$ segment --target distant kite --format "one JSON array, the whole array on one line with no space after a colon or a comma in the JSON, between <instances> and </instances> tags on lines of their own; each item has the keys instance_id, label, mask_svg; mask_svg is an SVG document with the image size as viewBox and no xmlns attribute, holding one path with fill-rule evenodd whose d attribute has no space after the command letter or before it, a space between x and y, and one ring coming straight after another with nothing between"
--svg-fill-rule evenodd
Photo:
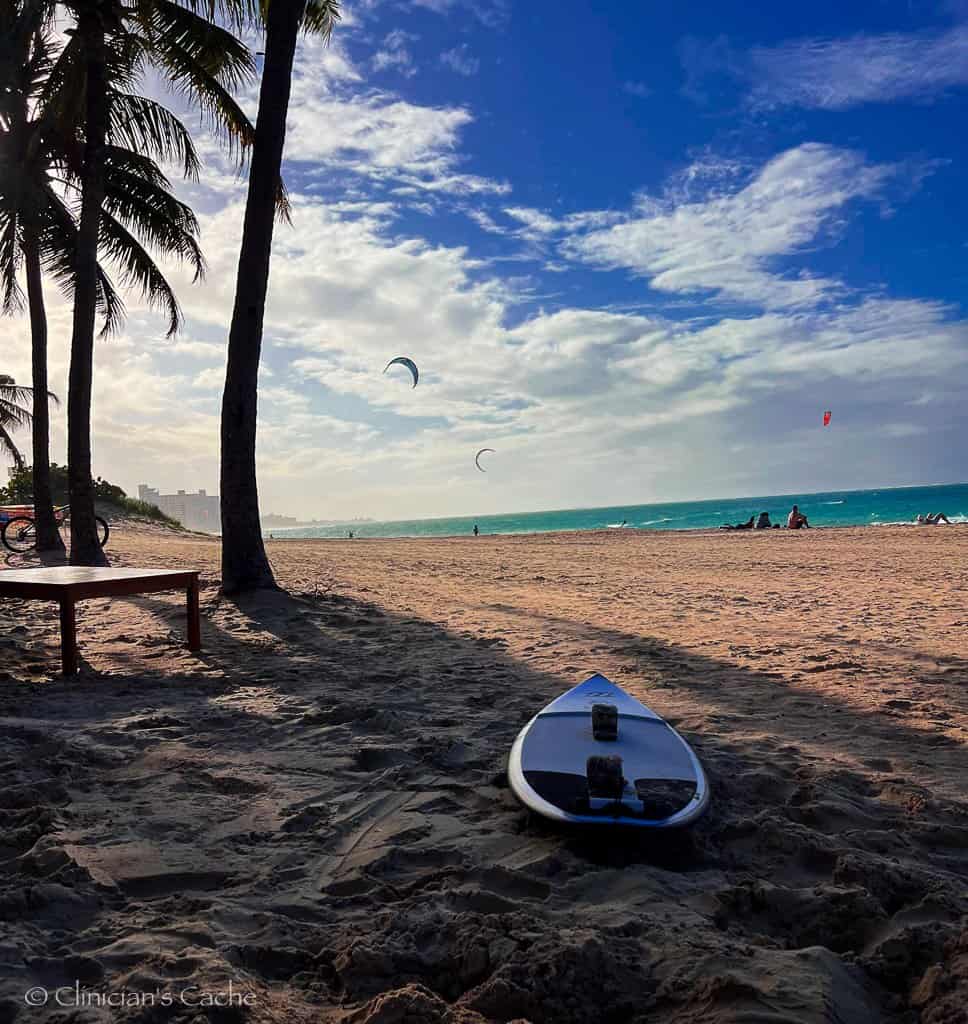
<instances>
[{"instance_id":1,"label":"distant kite","mask_svg":"<svg viewBox=\"0 0 968 1024\"><path fill-rule=\"evenodd\" d=\"M482 472L487 472L480 464L479 459L482 454L486 452L495 452L495 449L485 448L481 448L477 453L475 457L475 463L478 469Z\"/></svg>"},{"instance_id":2,"label":"distant kite","mask_svg":"<svg viewBox=\"0 0 968 1024\"><path fill-rule=\"evenodd\" d=\"M826 427L830 425L832 412L828 410L823 413L823 426Z\"/></svg>"},{"instance_id":3,"label":"distant kite","mask_svg":"<svg viewBox=\"0 0 968 1024\"><path fill-rule=\"evenodd\" d=\"M383 372L386 373L390 366L396 364L400 364L406 367L412 375L413 381L413 389L418 385L419 373L417 366L410 358L402 356L398 356L389 361Z\"/></svg>"}]
</instances>

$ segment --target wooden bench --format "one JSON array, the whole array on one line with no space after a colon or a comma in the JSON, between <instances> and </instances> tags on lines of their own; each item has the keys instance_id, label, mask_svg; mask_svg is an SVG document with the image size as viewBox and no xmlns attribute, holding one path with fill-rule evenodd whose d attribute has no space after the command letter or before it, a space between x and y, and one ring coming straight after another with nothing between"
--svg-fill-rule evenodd
<instances>
[{"instance_id":1,"label":"wooden bench","mask_svg":"<svg viewBox=\"0 0 968 1024\"><path fill-rule=\"evenodd\" d=\"M185 589L187 602L188 648L193 651L201 649L198 571L65 566L23 570L0 571L0 596L33 600L58 601L60 608L62 666L65 675L76 674L78 667L77 658L75 604L78 600L101 597L117 597L179 589Z\"/></svg>"}]
</instances>

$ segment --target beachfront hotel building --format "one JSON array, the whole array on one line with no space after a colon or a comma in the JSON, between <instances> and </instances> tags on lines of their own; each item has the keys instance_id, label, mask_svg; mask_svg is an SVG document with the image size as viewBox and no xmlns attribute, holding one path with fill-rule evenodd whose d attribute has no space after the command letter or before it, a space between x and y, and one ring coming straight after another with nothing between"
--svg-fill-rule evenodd
<instances>
[{"instance_id":1,"label":"beachfront hotel building","mask_svg":"<svg viewBox=\"0 0 968 1024\"><path fill-rule=\"evenodd\" d=\"M220 532L220 512L219 497L215 495L208 495L205 490L200 490L196 493L187 493L183 489L174 494L161 494L158 490L142 483L138 488L139 500L155 505L167 515L177 520L189 529L216 533Z\"/></svg>"}]
</instances>

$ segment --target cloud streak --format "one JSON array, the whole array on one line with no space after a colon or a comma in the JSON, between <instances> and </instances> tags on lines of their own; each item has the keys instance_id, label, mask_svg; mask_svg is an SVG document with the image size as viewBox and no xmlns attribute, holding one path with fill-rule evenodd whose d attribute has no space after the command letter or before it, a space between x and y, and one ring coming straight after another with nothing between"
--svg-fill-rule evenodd
<instances>
[{"instance_id":1,"label":"cloud streak","mask_svg":"<svg viewBox=\"0 0 968 1024\"><path fill-rule=\"evenodd\" d=\"M477 74L480 68L480 60L472 55L467 44L462 44L457 47L443 52L440 56L441 63L462 76L469 77Z\"/></svg>"},{"instance_id":2,"label":"cloud streak","mask_svg":"<svg viewBox=\"0 0 968 1024\"><path fill-rule=\"evenodd\" d=\"M790 40L771 47L759 46L744 52L736 50L725 37L708 42L688 38L683 45L682 56L687 73L686 93L703 102L708 99L703 84L706 79L723 73L745 84L748 105L759 112L788 107L835 111L842 111L868 104L932 100L956 88L968 86L968 24L959 24L946 30L911 33L858 34L840 38L805 38Z\"/></svg>"},{"instance_id":3,"label":"cloud streak","mask_svg":"<svg viewBox=\"0 0 968 1024\"><path fill-rule=\"evenodd\" d=\"M653 290L678 294L711 293L723 298L769 309L805 307L838 297L844 289L838 280L805 272L783 273L774 268L781 258L793 257L821 241L825 232L833 231L846 206L855 200L875 198L896 170L890 165L869 165L859 153L810 142L774 157L744 187L732 192L713 191L706 200L677 201L676 195L655 198L642 194L633 213L617 225L568 238L563 249L571 257L610 269L623 268L648 279Z\"/></svg>"}]
</instances>

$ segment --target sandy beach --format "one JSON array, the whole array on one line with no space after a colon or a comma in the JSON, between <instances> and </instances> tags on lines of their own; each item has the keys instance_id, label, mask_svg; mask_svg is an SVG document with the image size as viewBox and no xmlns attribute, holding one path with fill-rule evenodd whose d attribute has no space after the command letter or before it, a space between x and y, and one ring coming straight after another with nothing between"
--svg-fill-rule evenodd
<instances>
[{"instance_id":1,"label":"sandy beach","mask_svg":"<svg viewBox=\"0 0 968 1024\"><path fill-rule=\"evenodd\" d=\"M968 529L900 527L727 534L625 532L423 540L271 541L269 555L283 591L231 602L219 596L216 540L119 523L110 538L112 564L201 568L204 651L185 650L183 598L164 595L79 605L80 675L58 677L56 608L0 601L0 1024L10 1021L493 1022L947 1022L968 1020ZM543 704L593 671L603 672L666 717L692 743L710 776L710 813L688 833L630 836L560 830L524 812L506 787L505 758L516 733ZM247 1005L205 1006L230 987ZM127 1005L97 1006L96 992L122 994ZM11 556L6 567L39 564Z\"/></svg>"}]
</instances>

